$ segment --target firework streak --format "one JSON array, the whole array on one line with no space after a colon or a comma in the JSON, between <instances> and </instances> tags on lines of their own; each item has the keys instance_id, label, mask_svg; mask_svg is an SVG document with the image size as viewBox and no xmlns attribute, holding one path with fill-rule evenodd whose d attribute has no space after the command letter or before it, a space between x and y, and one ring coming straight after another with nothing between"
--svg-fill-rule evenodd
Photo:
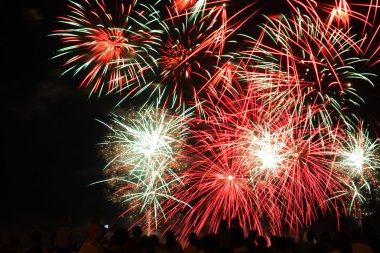
<instances>
[{"instance_id":1,"label":"firework streak","mask_svg":"<svg viewBox=\"0 0 380 253\"><path fill-rule=\"evenodd\" d=\"M80 87L90 87L90 94L119 94L117 105L122 107L129 98L139 98L144 102L133 109L126 109L112 115L109 123L101 121L110 131L101 146L107 165L104 170L106 182L112 190L110 196L125 208L121 216L131 214L134 225L146 219L148 230L155 223L154 230L175 229L183 241L190 232L217 232L220 220L238 217L245 229L256 229L261 234L279 234L286 230L296 232L327 214L334 214L338 221L343 214L358 217L371 213L365 207L378 193L379 141L375 128L358 111L366 100L361 90L375 87L377 77L374 70L379 62L379 22L377 17L378 1L337 1L291 0L277 1L281 9L277 10L267 6L266 1L239 1L169 0L146 4L142 1L115 1L111 4L101 0L68 1L69 14L58 19L63 28L52 31L63 44L54 57L64 59L63 74L70 73L80 79Z\"/></svg>"}]
</instances>

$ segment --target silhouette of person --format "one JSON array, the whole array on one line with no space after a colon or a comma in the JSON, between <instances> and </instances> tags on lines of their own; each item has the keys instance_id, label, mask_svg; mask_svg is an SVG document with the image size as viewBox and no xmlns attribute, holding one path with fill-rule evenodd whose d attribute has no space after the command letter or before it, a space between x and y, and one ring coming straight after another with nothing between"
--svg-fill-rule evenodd
<instances>
[{"instance_id":1,"label":"silhouette of person","mask_svg":"<svg viewBox=\"0 0 380 253\"><path fill-rule=\"evenodd\" d=\"M118 229L118 225L117 223L113 223L107 230L104 235L105 240L106 238L107 243L109 243L110 242L112 237L117 229Z\"/></svg>"},{"instance_id":2,"label":"silhouette of person","mask_svg":"<svg viewBox=\"0 0 380 253\"><path fill-rule=\"evenodd\" d=\"M218 252L218 249L217 238L216 234L210 233L209 233L202 237L201 242L201 249L200 253L214 253Z\"/></svg>"},{"instance_id":3,"label":"silhouette of person","mask_svg":"<svg viewBox=\"0 0 380 253\"><path fill-rule=\"evenodd\" d=\"M336 232L333 238L333 246L331 251L328 252L332 253L352 253L352 250L351 241L347 233L343 231L340 231Z\"/></svg>"},{"instance_id":4,"label":"silhouette of person","mask_svg":"<svg viewBox=\"0 0 380 253\"><path fill-rule=\"evenodd\" d=\"M188 241L188 245L187 246L184 250L183 252L186 253L197 253L200 248L200 246L197 234L195 233L189 233L187 237Z\"/></svg>"},{"instance_id":5,"label":"silhouette of person","mask_svg":"<svg viewBox=\"0 0 380 253\"><path fill-rule=\"evenodd\" d=\"M353 231L352 232L352 243L351 241L352 249L352 253L373 253L373 251L369 244L365 241L363 239L361 233L361 229L359 228Z\"/></svg>"},{"instance_id":6,"label":"silhouette of person","mask_svg":"<svg viewBox=\"0 0 380 253\"><path fill-rule=\"evenodd\" d=\"M303 253L310 253L312 249L315 245L316 239L316 234L314 230L310 228L309 227L306 231L306 241L302 242L301 241L300 247Z\"/></svg>"},{"instance_id":7,"label":"silhouette of person","mask_svg":"<svg viewBox=\"0 0 380 253\"><path fill-rule=\"evenodd\" d=\"M258 236L256 240L257 244L257 251L255 252L260 253L267 253L271 252L269 248L268 249L268 244L267 239L263 236Z\"/></svg>"},{"instance_id":8,"label":"silhouette of person","mask_svg":"<svg viewBox=\"0 0 380 253\"><path fill-rule=\"evenodd\" d=\"M374 252L380 252L380 239L374 228L374 226L370 223L365 222L363 229L363 239L367 242L369 243Z\"/></svg>"},{"instance_id":9,"label":"silhouette of person","mask_svg":"<svg viewBox=\"0 0 380 253\"><path fill-rule=\"evenodd\" d=\"M55 230L52 235L51 239L52 249L53 252L62 253L67 253L71 252L74 248L72 230L70 226L71 220L69 216L64 216L59 219L57 228Z\"/></svg>"},{"instance_id":10,"label":"silhouette of person","mask_svg":"<svg viewBox=\"0 0 380 253\"><path fill-rule=\"evenodd\" d=\"M250 252L255 252L257 247L256 243L256 239L258 235L258 234L257 230L249 230L248 233L248 237L246 238L244 243L246 247L247 247Z\"/></svg>"},{"instance_id":11,"label":"silhouette of person","mask_svg":"<svg viewBox=\"0 0 380 253\"><path fill-rule=\"evenodd\" d=\"M158 253L162 251L162 246L163 246L160 242L160 240L158 236L154 234L153 234L149 236L149 241L151 245L153 253Z\"/></svg>"},{"instance_id":12,"label":"silhouette of person","mask_svg":"<svg viewBox=\"0 0 380 253\"><path fill-rule=\"evenodd\" d=\"M100 225L99 219L93 219L91 220L87 230L86 238L82 244L79 249L79 253L103 253L104 248L102 242L103 227L101 223Z\"/></svg>"},{"instance_id":13,"label":"silhouette of person","mask_svg":"<svg viewBox=\"0 0 380 253\"><path fill-rule=\"evenodd\" d=\"M220 252L224 253L231 252L233 247L232 245L230 232L228 229L228 222L226 219L222 219L219 224L219 227L216 235L218 247Z\"/></svg>"},{"instance_id":14,"label":"silhouette of person","mask_svg":"<svg viewBox=\"0 0 380 253\"><path fill-rule=\"evenodd\" d=\"M127 230L123 228L117 228L113 233L112 237L109 240L109 246L104 249L104 253L127 253L128 251L128 244L129 234Z\"/></svg>"},{"instance_id":15,"label":"silhouette of person","mask_svg":"<svg viewBox=\"0 0 380 253\"><path fill-rule=\"evenodd\" d=\"M331 251L332 243L330 236L330 234L326 232L322 232L318 234L316 238L316 243L312 249L311 252L314 253L325 253Z\"/></svg>"},{"instance_id":16,"label":"silhouette of person","mask_svg":"<svg viewBox=\"0 0 380 253\"><path fill-rule=\"evenodd\" d=\"M138 249L139 244L142 236L143 231L141 226L137 225L133 227L132 228L132 237L129 238L128 242L128 246L131 253L136 253Z\"/></svg>"},{"instance_id":17,"label":"silhouette of person","mask_svg":"<svg viewBox=\"0 0 380 253\"><path fill-rule=\"evenodd\" d=\"M169 230L164 233L165 242L164 246L163 248L165 253L182 253L183 250L181 245L176 239L175 234L173 230Z\"/></svg>"},{"instance_id":18,"label":"silhouette of person","mask_svg":"<svg viewBox=\"0 0 380 253\"><path fill-rule=\"evenodd\" d=\"M238 217L235 217L231 219L231 222L229 230L231 240L233 248L235 253L237 252L241 252L243 253L248 252L248 250L246 246L245 248L244 241L244 231L240 224Z\"/></svg>"}]
</instances>

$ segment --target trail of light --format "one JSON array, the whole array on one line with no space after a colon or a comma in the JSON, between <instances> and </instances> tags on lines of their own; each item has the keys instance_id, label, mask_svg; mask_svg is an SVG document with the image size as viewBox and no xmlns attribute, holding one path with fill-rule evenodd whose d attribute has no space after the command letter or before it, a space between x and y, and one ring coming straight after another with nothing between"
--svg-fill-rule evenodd
<instances>
[{"instance_id":1,"label":"trail of light","mask_svg":"<svg viewBox=\"0 0 380 253\"><path fill-rule=\"evenodd\" d=\"M350 210L357 214L359 207L367 202L368 196L376 190L371 188L378 188L378 169L380 166L380 160L379 156L380 152L380 143L378 138L372 139L369 135L368 129L364 128L362 121L356 129L344 131L341 137L340 144L337 148L337 161L335 165L338 170L342 170L347 176L342 180L346 180L347 189L346 194L353 197L350 204Z\"/></svg>"},{"instance_id":2,"label":"trail of light","mask_svg":"<svg viewBox=\"0 0 380 253\"><path fill-rule=\"evenodd\" d=\"M137 111L121 112L111 115L112 124L103 123L109 130L109 134L106 138L105 142L101 144L103 148L103 153L108 163L105 169L105 174L109 179L105 180L115 192L113 195L116 201L126 203L127 209L122 215L131 213L138 217L145 217L146 211L151 210L157 229L160 218L166 219L164 202L170 200L186 205L184 201L173 196L176 189L182 184L181 173L186 167L186 157L184 153L188 131L188 126L190 111L185 111L177 115L168 113L170 111L154 106L148 106Z\"/></svg>"},{"instance_id":3,"label":"trail of light","mask_svg":"<svg viewBox=\"0 0 380 253\"><path fill-rule=\"evenodd\" d=\"M341 181L341 172L333 170L330 162L335 156L334 150L336 138L329 128L322 124L311 126L309 118L318 112L317 107L311 112L292 112L287 105L293 103L285 100L281 103L275 100L268 104L266 99L261 99L251 87L232 90L222 90L220 94L215 90L209 94L209 98L204 107L208 117L206 120L198 119L203 127L192 132L196 137L193 149L194 157L193 167L185 174L186 187L177 193L189 203L194 203L191 209L183 208L186 232L193 230L199 232L215 232L220 219L238 216L247 229L254 228L262 232L270 231L279 234L285 225L293 231L297 231L305 224L309 224L316 220L320 213L332 212L339 216L341 208L348 197L344 195L332 201L332 196L336 196L346 188ZM232 186L232 181L237 184ZM248 198L250 204L246 203Z\"/></svg>"},{"instance_id":4,"label":"trail of light","mask_svg":"<svg viewBox=\"0 0 380 253\"><path fill-rule=\"evenodd\" d=\"M336 6L331 12L330 17L328 22L328 26L329 26L334 22L336 22L338 27L344 26L342 27L346 28L349 27L350 18L351 14L350 8L346 0L340 0L338 4L336 0L335 2Z\"/></svg>"},{"instance_id":5,"label":"trail of light","mask_svg":"<svg viewBox=\"0 0 380 253\"><path fill-rule=\"evenodd\" d=\"M156 231L161 224L178 231L181 241L191 232L216 232L220 220L238 217L246 229L256 229L261 234L279 234L286 229L295 232L327 213L335 214L339 222L339 215L353 213L357 217L362 216L366 205L378 190L379 140L372 141L361 122L356 128L356 110L364 100L360 95L358 86L364 84L374 86L376 73L364 73L367 66L372 67L380 61L377 54L380 50L377 40L380 28L377 18L378 0L355 3L351 1L337 0L327 4L312 0L284 0L287 16L276 13L264 17L265 21L254 28L244 26L255 20L265 7L253 9L259 1L251 2L230 15L228 1L174 0L168 5L160 0L150 5L134 1L127 7L117 0L114 14L108 11L108 6L101 0L83 0L84 5L70 1L70 14L58 20L69 29L55 30L54 34L67 46L58 51L57 57L68 57L64 66L68 72L83 76L81 86L93 86L92 93L119 91L124 97L119 105L128 98L142 96L144 105L141 110L112 115L111 124L103 123L110 132L102 145L107 164L104 170L111 198L126 207L120 216L131 214L135 225L146 220L149 230L154 220ZM198 115L190 116L184 108L195 104ZM158 97L159 102L151 107L150 102Z\"/></svg>"},{"instance_id":6,"label":"trail of light","mask_svg":"<svg viewBox=\"0 0 380 253\"><path fill-rule=\"evenodd\" d=\"M154 46L159 44L159 40L157 31L150 29L148 25L152 22L147 18L152 18L151 9L144 9L139 12L135 11L136 6L131 6L125 7L122 1L117 2L121 5L116 6L116 14L107 11L107 7L104 1L100 0L86 0L83 5L71 0L69 0L68 7L71 11L70 15L59 17L59 21L69 28L54 30L51 35L59 37L62 43L66 46L58 50L54 58L58 58L69 57L64 66L66 69L63 74L70 72L75 75L79 75L82 79L80 87L85 87L92 86L91 93L98 93L120 91L134 85L142 85L144 82L144 75L148 72L153 71L152 66L156 62L151 57L154 51Z\"/></svg>"},{"instance_id":7,"label":"trail of light","mask_svg":"<svg viewBox=\"0 0 380 253\"><path fill-rule=\"evenodd\" d=\"M359 64L367 61L349 53L353 50L360 52L359 44L360 40L356 41L354 36L339 30L320 30L327 27L315 23L310 19L304 16L296 16L294 20L284 17L274 19L268 18L268 23L262 26L263 31L258 40L247 37L246 42L251 43L251 48L240 52L240 58L245 61L246 73L242 73L242 79L249 80L255 80L260 73L265 76L269 69L271 75L282 77L283 81L276 85L285 96L303 97L304 105L321 105L325 107L321 112L321 118L331 121L341 118L347 118L344 109L349 106L356 106L363 101L349 80L359 79L373 85L371 78L374 74L358 72Z\"/></svg>"}]
</instances>

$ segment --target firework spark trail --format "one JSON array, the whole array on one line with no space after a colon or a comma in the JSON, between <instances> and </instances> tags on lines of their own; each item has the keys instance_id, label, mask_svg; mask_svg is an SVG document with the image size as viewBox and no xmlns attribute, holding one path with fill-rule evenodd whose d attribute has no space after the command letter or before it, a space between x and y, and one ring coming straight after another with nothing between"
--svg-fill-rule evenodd
<instances>
[{"instance_id":1,"label":"firework spark trail","mask_svg":"<svg viewBox=\"0 0 380 253\"><path fill-rule=\"evenodd\" d=\"M365 3L337 0L333 4L310 0L283 0L291 14L267 15L264 23L258 24L259 33L236 34L238 30L260 12L260 8L245 15L241 15L257 2L251 3L231 16L227 16L228 1L174 0L160 10L161 0L152 6L134 2L127 7L122 4L116 7L116 14L107 11L108 7L102 0L84 0L84 5L69 0L71 13L59 20L70 28L54 31L53 35L59 36L64 46L55 57L71 57L65 62L66 72L84 75L81 86L93 86L92 93L118 91L128 98L148 93L149 97L140 111L112 115L111 124L103 123L111 131L103 144L103 153L108 163L104 171L114 199L120 203L126 203L127 207L121 215L134 214L135 225L148 219L147 229L154 219L156 229L165 222L168 228L180 227L180 237L183 241L189 232L216 232L220 220L237 216L247 229L256 229L261 233L279 234L286 228L296 232L305 224L311 224L321 215L331 213L337 215L360 212L369 195L378 189L379 139L371 140L366 129L354 125L359 116L352 113L364 100L354 88L363 83L373 85L374 73L365 73L362 69L373 66L380 61L377 55L380 49L376 43L380 28L377 18L378 0ZM199 115L193 116L179 107L194 105ZM158 97L160 102L149 104ZM176 109L170 113L166 106ZM188 156L193 159L189 166ZM176 222L177 215L183 218Z\"/></svg>"},{"instance_id":2,"label":"firework spark trail","mask_svg":"<svg viewBox=\"0 0 380 253\"><path fill-rule=\"evenodd\" d=\"M180 13L185 10L187 10L194 7L197 2L201 2L203 1L191 0L174 0L172 4L173 4L172 8L173 8L175 12ZM204 0L202 5L202 3L198 4L198 6L200 6L204 5ZM194 11L194 13L200 12L198 11Z\"/></svg>"},{"instance_id":3,"label":"firework spark trail","mask_svg":"<svg viewBox=\"0 0 380 253\"><path fill-rule=\"evenodd\" d=\"M184 12L185 11L189 13L191 13L190 18L191 19L192 19L196 17L202 13L204 13L207 5L207 1L205 0L174 0L172 4L172 8L175 13L179 14Z\"/></svg>"},{"instance_id":4,"label":"firework spark trail","mask_svg":"<svg viewBox=\"0 0 380 253\"><path fill-rule=\"evenodd\" d=\"M340 215L339 206L343 206L346 195L337 200L336 195L346 188L341 181L340 171L334 171L331 166L331 159L334 160L334 149L336 141L331 132L331 126L310 126L310 119L318 110L300 114L288 110L286 104L291 102L267 104L249 89L241 88L241 92L230 91L219 94L214 93L215 99L208 101L204 108L208 113L209 119L201 122L206 128L192 133L197 137L194 146L195 160L192 167L185 175L185 189L177 193L194 207L185 213L185 230L215 232L220 220L238 216L246 228L254 228L261 232L280 233L285 225L293 231L297 231L305 224L310 224L317 219L319 212Z\"/></svg>"},{"instance_id":5,"label":"firework spark trail","mask_svg":"<svg viewBox=\"0 0 380 253\"><path fill-rule=\"evenodd\" d=\"M362 1L357 1L335 0L333 3L329 2L306 1L305 5L299 1L287 1L292 7L294 14L301 8L312 19L315 24L322 23L328 24L325 30L329 29L338 30L344 30L348 33L357 33L360 38L363 38L358 45L362 56L368 60L364 64L373 68L379 61L378 54L380 47L374 43L379 34L380 24L377 18L377 13L380 6L378 0Z\"/></svg>"},{"instance_id":6,"label":"firework spark trail","mask_svg":"<svg viewBox=\"0 0 380 253\"><path fill-rule=\"evenodd\" d=\"M232 158L230 151L226 149L222 150L207 148L211 155L198 154L190 169L186 173L184 183L186 186L186 191L179 191L176 197L185 199L193 208L185 208L179 211L185 213L180 224L172 223L172 227L179 225L182 227L179 237L183 241L189 232L194 231L198 234L202 232L216 232L218 228L219 222L223 219L229 220L236 216L241 220L243 225L247 228L255 228L262 233L262 228L260 224L261 217L267 214L265 209L267 202L258 204L262 201L253 190L248 182L249 176L237 154ZM172 208L168 215L174 215L180 210ZM260 206L262 209L255 209L255 206Z\"/></svg>"},{"instance_id":7,"label":"firework spark trail","mask_svg":"<svg viewBox=\"0 0 380 253\"><path fill-rule=\"evenodd\" d=\"M363 7L365 12L365 16L359 16L358 20L362 26L358 29L362 31L363 42L360 45L364 53L363 54L368 60L366 65L368 65L371 67L377 66L380 61L379 53L380 51L380 47L379 43L375 43L378 39L380 32L380 23L377 17L377 13L380 8L380 4L378 0L371 0L368 4L360 2L361 3L353 3L351 4L354 9L358 8L357 14L363 12Z\"/></svg>"},{"instance_id":8,"label":"firework spark trail","mask_svg":"<svg viewBox=\"0 0 380 253\"><path fill-rule=\"evenodd\" d=\"M349 206L349 210L354 212L356 214L359 206L366 203L368 195L376 189L372 188L378 188L378 169L380 166L380 160L379 156L380 148L380 143L378 139L374 139L370 137L370 134L367 129L363 127L363 122L360 122L358 127L354 130L350 129L343 132L339 143L336 147L337 151L337 161L335 164L337 170L341 170L346 176L341 178L347 186L346 194L352 197L351 198Z\"/></svg>"},{"instance_id":9,"label":"firework spark trail","mask_svg":"<svg viewBox=\"0 0 380 253\"><path fill-rule=\"evenodd\" d=\"M259 73L270 69L272 75L284 76L283 87L277 85L282 92L288 89L288 93L283 93L287 96L304 97L304 104L324 105L325 109L321 111L321 118L332 122L339 118L346 118L347 124L349 120L344 111L348 107L356 106L364 101L358 94L352 83L357 80L367 82L370 86L374 85L371 79L375 75L371 73L363 73L358 71L359 63L364 63L367 59L361 59L356 53L361 51L358 46L360 40L356 41L354 36L340 30L329 30L322 24L315 24L310 18L299 15L293 19L283 16L279 18L268 18L268 22L262 26L263 31L259 39L250 39L248 36L246 42L252 44L251 48L244 50L240 54L249 70L242 74L244 79L249 80L255 79Z\"/></svg>"},{"instance_id":10,"label":"firework spark trail","mask_svg":"<svg viewBox=\"0 0 380 253\"><path fill-rule=\"evenodd\" d=\"M207 7L203 10L198 12L197 16L193 17L191 12L184 11L180 14L172 11L169 7L165 8L168 18L164 18L160 24L163 31L161 38L163 42L159 48L160 56L158 60L159 69L157 72L159 75L156 81L157 85L152 92L152 94L156 92L163 102L171 107L180 106L184 103L191 105L200 105L198 96L210 82L214 76L219 74L220 70L231 57L230 53L225 53L225 48L228 44L237 43L231 39L236 31L252 16L256 14L256 12L251 13L248 17L241 19L242 13L251 7L252 3L246 6L241 10L229 17L227 15L225 4L218 2L208 2ZM167 102L171 99L170 103Z\"/></svg>"},{"instance_id":11,"label":"firework spark trail","mask_svg":"<svg viewBox=\"0 0 380 253\"><path fill-rule=\"evenodd\" d=\"M359 42L359 46L362 56L368 60L364 63L370 67L374 67L380 60L378 53L380 50L380 46L373 42L379 37L380 24L377 17L378 8L380 8L380 4L378 0L362 1L357 1L335 0L334 3L329 3L313 1L295 1L289 0L287 1L292 8L293 13L297 13L300 9L310 17L315 24L322 23L326 23L327 25L326 29L344 30L348 33L354 32L358 33L359 37L364 39Z\"/></svg>"},{"instance_id":12,"label":"firework spark trail","mask_svg":"<svg viewBox=\"0 0 380 253\"><path fill-rule=\"evenodd\" d=\"M340 0L338 4L336 0L336 7L332 9L329 19L328 24L328 26L332 25L334 21L335 22L338 28L343 27L347 29L350 25L350 16L352 16L352 14L350 8L346 0Z\"/></svg>"},{"instance_id":13,"label":"firework spark trail","mask_svg":"<svg viewBox=\"0 0 380 253\"><path fill-rule=\"evenodd\" d=\"M164 205L168 199L187 205L184 201L172 196L176 188L182 184L181 171L185 169L186 157L183 152L186 145L186 137L188 133L188 119L191 111L185 111L177 115L170 114L168 110L153 106L141 108L138 112L132 111L125 113L113 114L111 118L111 124L100 122L108 127L110 133L103 144L103 153L108 163L105 169L105 175L109 178L100 182L107 182L115 191L113 195L116 202L126 202L128 208L120 216L133 212L138 217L145 217L145 211L151 211L157 228L160 218L166 219Z\"/></svg>"},{"instance_id":14,"label":"firework spark trail","mask_svg":"<svg viewBox=\"0 0 380 253\"><path fill-rule=\"evenodd\" d=\"M59 22L64 23L68 28L53 31L52 36L59 36L62 43L66 46L58 50L54 58L69 57L64 66L66 69L64 73L70 72L74 75L84 74L80 87L92 86L91 93L113 92L117 91L121 92L125 87L129 88L134 85L138 86L145 83L144 76L146 72L153 71L151 66L155 64L155 60L150 56L155 54L153 47L159 44L158 36L159 32L149 27L155 17L155 12L150 9L143 9L137 12L137 5L124 6L120 1L120 6L116 6L118 13L114 14L107 11L107 6L103 0L87 0L83 1L83 5L73 1L69 0L68 8L70 9L70 14L59 18Z\"/></svg>"},{"instance_id":15,"label":"firework spark trail","mask_svg":"<svg viewBox=\"0 0 380 253\"><path fill-rule=\"evenodd\" d=\"M215 1L199 0L173 0L171 5L170 12L174 14L179 16L182 15L186 15L191 20L198 17L198 16L202 16L206 13L211 10L216 6L222 6L220 5L226 6L226 2L227 3L232 0L219 0Z\"/></svg>"},{"instance_id":16,"label":"firework spark trail","mask_svg":"<svg viewBox=\"0 0 380 253\"><path fill-rule=\"evenodd\" d=\"M188 100L191 97L195 95L196 86L193 84L197 82L202 86L202 82L209 80L212 74L214 64L225 43L224 39L226 30L225 17L222 16L224 10L223 6L212 10L204 15L200 15L190 20L188 12L183 15L172 15L169 9L167 10L170 16L165 22L162 22L164 33L162 39L165 43L162 44L160 48L161 56L158 62L162 70L160 73L161 84L158 88L160 94L167 94L163 96L170 96L173 100L178 99L178 102L173 101L172 104L182 104L184 99ZM186 91L192 95L183 94Z\"/></svg>"},{"instance_id":17,"label":"firework spark trail","mask_svg":"<svg viewBox=\"0 0 380 253\"><path fill-rule=\"evenodd\" d=\"M274 192L277 198L274 202L279 206L283 220L290 229L296 231L304 224L311 224L317 217L317 209L321 209L323 213L336 207L331 203L327 203L330 196L334 196L336 192L343 188L339 181L340 175L331 169L330 163L334 155L333 148L336 142L331 133L331 126L325 126L321 124L317 127L311 126L309 118L318 112L318 108L314 111L296 113L292 111L283 110L278 118L279 106L274 104L259 106L258 113L251 112L247 117L252 120L244 126L244 131L237 142L248 152L247 163L251 170L251 177L254 183L259 179L266 182L261 192ZM240 124L236 119L234 125Z\"/></svg>"}]
</instances>

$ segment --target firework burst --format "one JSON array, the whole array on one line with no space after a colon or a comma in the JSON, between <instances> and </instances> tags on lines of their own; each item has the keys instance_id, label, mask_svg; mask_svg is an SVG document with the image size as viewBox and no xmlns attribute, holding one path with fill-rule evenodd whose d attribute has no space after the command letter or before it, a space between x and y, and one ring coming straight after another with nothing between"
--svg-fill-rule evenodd
<instances>
[{"instance_id":1,"label":"firework burst","mask_svg":"<svg viewBox=\"0 0 380 253\"><path fill-rule=\"evenodd\" d=\"M190 13L178 14L172 14L168 8L167 12L170 17L161 23L163 28L162 42L164 41L159 48L160 56L158 62L160 69L159 85L156 87L160 94L166 98L171 97L173 101L171 104L176 105L181 105L183 101L196 98L197 91L210 79L213 74L215 65L223 48L225 41L226 25L225 8L221 6L204 13L206 15L199 15L194 18L190 19Z\"/></svg>"},{"instance_id":2,"label":"firework burst","mask_svg":"<svg viewBox=\"0 0 380 253\"><path fill-rule=\"evenodd\" d=\"M299 13L294 19L283 16L272 18L268 18L268 22L262 26L263 31L259 39L245 40L253 45L248 49L242 51L241 58L244 62L245 70L241 74L243 80L253 81L258 91L271 88L270 92L275 92L282 95L277 97L282 100L282 96L291 97L301 97L303 106L315 105L324 106L320 110L319 121L335 122L340 119L346 120L349 125L350 118L347 109L360 104L363 100L358 94L354 86L363 82L374 85L371 79L375 74L358 72L359 64L367 61L357 56L361 51L359 47L360 39L356 40L356 36L340 30L330 28L321 23L315 23L311 18ZM258 78L270 80L270 82L261 82L266 86L260 86L257 82Z\"/></svg>"},{"instance_id":3,"label":"firework burst","mask_svg":"<svg viewBox=\"0 0 380 253\"><path fill-rule=\"evenodd\" d=\"M331 165L335 158L334 148L336 140L329 125L310 126L310 117L319 112L317 106L311 111L295 113L287 106L295 101L284 101L280 104L274 100L272 104L267 104L267 100L258 98L252 89L243 89L239 92L232 90L223 93L209 93L209 98L214 94L214 100L210 99L204 106L208 118L199 122L205 127L193 132L197 139L193 149L194 157L193 167L185 174L185 189L178 192L179 196L194 207L185 213L185 228L189 230L215 232L221 219L229 219L237 215L247 229L253 228L263 233L279 234L285 227L296 232L305 224L311 224L320 215L328 213L340 214L339 206L343 206L348 197L339 193L345 189L345 185L341 182L341 171L335 171Z\"/></svg>"},{"instance_id":4,"label":"firework burst","mask_svg":"<svg viewBox=\"0 0 380 253\"><path fill-rule=\"evenodd\" d=\"M380 28L377 18L378 2L355 3L343 0L325 2L310 0L289 0L279 1L287 14L256 15L261 9L244 13L259 0L244 6L223 4L230 1L183 0L158 1L152 6L133 1L129 6L117 1L114 10L102 0L83 0L83 5L69 0L70 15L58 19L69 28L54 31L53 36L59 36L65 47L59 50L56 57L69 57L64 66L66 71L82 77L81 87L92 86L91 94L117 91L125 95L119 105L127 98L144 95L141 109L112 114L110 124L102 122L110 131L102 145L107 165L104 170L107 183L112 191L112 197L116 202L126 204L126 208L120 216L131 214L135 223L145 220L148 231L154 222L156 231L161 225L178 230L183 241L189 232L216 232L220 221L238 217L245 229L256 229L261 234L281 234L285 229L293 232L329 213L338 217L352 213L359 216L370 196L378 191L379 139L371 140L369 131L354 124L359 117L355 112L364 101L359 92L361 85L374 86L374 74L365 71L379 62L377 54L380 48L376 43ZM262 17L257 30L244 24ZM193 104L199 115L194 116L190 111L182 108Z\"/></svg>"},{"instance_id":5,"label":"firework burst","mask_svg":"<svg viewBox=\"0 0 380 253\"><path fill-rule=\"evenodd\" d=\"M181 240L185 241L187 234L193 230L197 233L208 232L216 232L218 228L219 222L223 219L229 220L234 217L238 217L242 221L242 225L246 228L255 228L262 233L261 217L267 215L266 211L267 203L263 203L252 189L252 187L249 182L249 174L238 155L231 157L231 150L213 148L201 145L196 148L207 148L208 152L197 152L193 154L193 158L192 167L184 174L184 188L174 196L182 198L192 206L192 208L184 207L170 208L169 215L176 215L177 212L183 213L183 219L175 223L170 224L170 227L180 226L179 236ZM258 206L263 208L254 208Z\"/></svg>"},{"instance_id":6,"label":"firework burst","mask_svg":"<svg viewBox=\"0 0 380 253\"><path fill-rule=\"evenodd\" d=\"M103 153L108 163L104 171L107 178L106 182L115 190L113 196L117 202L126 202L128 208L120 215L122 216L132 211L138 218L137 220L152 218L157 228L160 217L166 218L163 203L169 199L187 205L183 201L172 196L176 188L182 184L181 173L186 167L186 157L184 153L188 131L188 119L190 115L188 111L177 115L168 113L170 111L154 106L148 106L136 111L125 112L111 115L111 124L102 123L108 127L110 133L103 144ZM148 228L152 224L148 221Z\"/></svg>"},{"instance_id":7,"label":"firework burst","mask_svg":"<svg viewBox=\"0 0 380 253\"><path fill-rule=\"evenodd\" d=\"M92 86L91 93L113 92L145 84L144 74L151 72L156 61L151 55L155 53L154 46L159 43L158 36L159 32L148 27L156 17L155 11L150 7L132 4L127 6L120 1L114 1L117 6L111 11L113 6L108 5L102 0L84 0L82 4L70 0L68 6L71 12L69 16L59 17L59 21L68 27L68 28L53 31L52 36L58 36L65 47L61 48L56 54L55 58L68 58L63 66L67 69L63 73L71 72L75 75L80 75L82 79L80 87Z\"/></svg>"},{"instance_id":8,"label":"firework burst","mask_svg":"<svg viewBox=\"0 0 380 253\"><path fill-rule=\"evenodd\" d=\"M367 129L363 127L362 121L355 130L344 131L341 137L340 143L337 146L337 163L335 164L337 170L341 170L347 175L341 179L345 182L347 187L346 194L352 197L351 198L349 206L350 211L353 211L355 215L360 215L361 209L366 203L373 192L377 192L376 188L378 188L378 169L380 166L379 151L380 153L380 144L378 138L372 139Z\"/></svg>"},{"instance_id":9,"label":"firework burst","mask_svg":"<svg viewBox=\"0 0 380 253\"><path fill-rule=\"evenodd\" d=\"M205 7L195 13L193 10L184 10L180 13L167 7L166 9L167 17L160 22L163 32L161 37L162 45L158 48L160 55L158 62L159 68L157 72L159 75L156 80L157 85L152 93L156 92L160 98L171 106L181 106L184 102L188 105L196 105L198 109L202 103L199 97L200 94L205 92L207 86L215 84L214 80L223 78L220 76L229 70L228 65L233 58L233 53L226 52L225 47L237 43L232 38L234 34L254 13L242 19L240 18L242 13L253 5L251 4L246 6L236 13L228 17L225 1L213 1L205 3ZM202 1L198 1L196 5Z\"/></svg>"}]
</instances>

